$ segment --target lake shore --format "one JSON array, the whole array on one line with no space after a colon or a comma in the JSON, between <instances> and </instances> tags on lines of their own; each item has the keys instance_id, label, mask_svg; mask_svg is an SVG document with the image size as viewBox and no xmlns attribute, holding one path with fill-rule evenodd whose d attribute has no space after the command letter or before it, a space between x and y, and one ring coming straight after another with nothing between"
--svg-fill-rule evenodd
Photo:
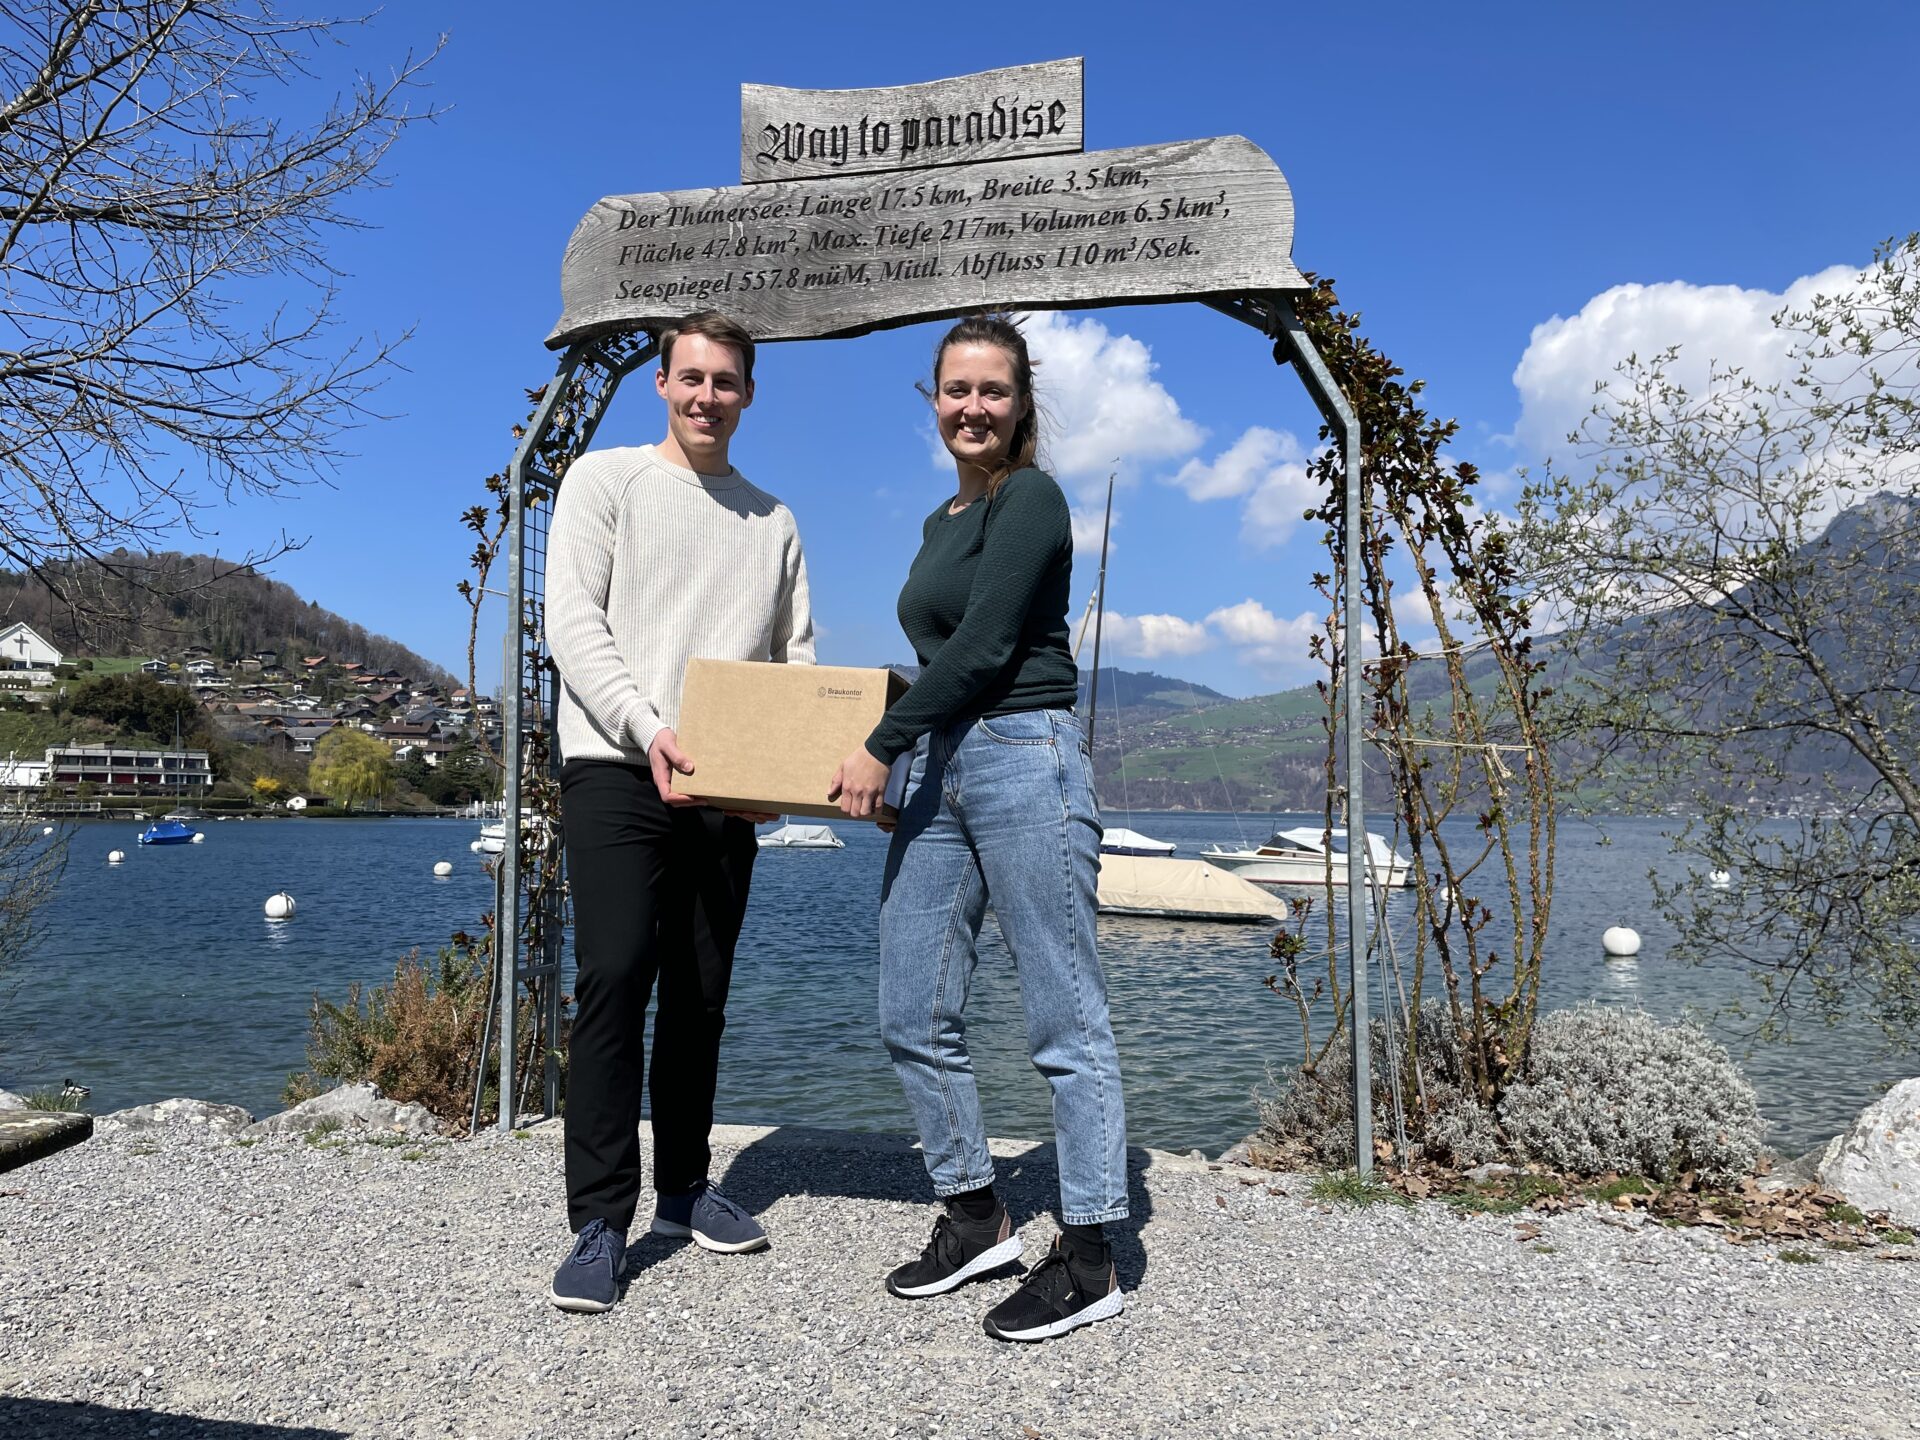
<instances>
[{"instance_id":1,"label":"lake shore","mask_svg":"<svg viewBox=\"0 0 1920 1440\"><path fill-rule=\"evenodd\" d=\"M1047 1347L1006 1347L981 1333L979 1316L1014 1283L997 1279L914 1305L887 1296L879 1277L922 1245L932 1213L918 1154L901 1138L785 1128L719 1127L713 1175L766 1221L775 1243L759 1256L721 1257L653 1238L639 1241L627 1300L607 1317L566 1316L545 1303L546 1280L566 1249L557 1125L465 1142L235 1141L169 1130L115 1131L5 1178L0 1206L0 1415L10 1436L502 1436L694 1436L1139 1437L1295 1434L1532 1436L1541 1434L1913 1436L1910 1346L1920 1322L1920 1290L1909 1267L1833 1251L1794 1265L1767 1248L1581 1212L1537 1220L1537 1237L1507 1218L1461 1218L1444 1206L1328 1208L1306 1198L1306 1181L1136 1150L1132 1220L1116 1228L1127 1312ZM1051 1236L1051 1147L996 1141L1002 1188L1035 1260Z\"/></svg>"}]
</instances>

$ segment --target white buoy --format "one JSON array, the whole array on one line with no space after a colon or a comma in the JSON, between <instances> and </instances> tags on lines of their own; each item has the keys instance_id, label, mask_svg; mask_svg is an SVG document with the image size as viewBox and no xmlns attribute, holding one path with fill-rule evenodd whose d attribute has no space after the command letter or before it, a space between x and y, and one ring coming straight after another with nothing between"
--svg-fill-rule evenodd
<instances>
[{"instance_id":1,"label":"white buoy","mask_svg":"<svg viewBox=\"0 0 1920 1440\"><path fill-rule=\"evenodd\" d=\"M264 907L266 918L274 920L284 920L292 917L296 909L296 902L289 893L282 891L268 898Z\"/></svg>"},{"instance_id":2,"label":"white buoy","mask_svg":"<svg viewBox=\"0 0 1920 1440\"><path fill-rule=\"evenodd\" d=\"M1637 955L1641 947L1641 936L1631 928L1621 926L1607 928L1602 937L1602 943L1605 953L1612 957L1626 958Z\"/></svg>"},{"instance_id":3,"label":"white buoy","mask_svg":"<svg viewBox=\"0 0 1920 1440\"><path fill-rule=\"evenodd\" d=\"M1716 889L1725 889L1729 887L1731 882L1731 874L1726 870L1717 868L1711 871L1708 878L1711 886Z\"/></svg>"},{"instance_id":4,"label":"white buoy","mask_svg":"<svg viewBox=\"0 0 1920 1440\"><path fill-rule=\"evenodd\" d=\"M107 860L110 865L116 865L122 863L125 858L125 852L116 849L109 852Z\"/></svg>"},{"instance_id":5,"label":"white buoy","mask_svg":"<svg viewBox=\"0 0 1920 1440\"><path fill-rule=\"evenodd\" d=\"M471 852L477 854L483 852L484 848L483 842L476 840L471 842L469 847Z\"/></svg>"},{"instance_id":6,"label":"white buoy","mask_svg":"<svg viewBox=\"0 0 1920 1440\"><path fill-rule=\"evenodd\" d=\"M451 863L443 860L435 863L433 867L433 874L438 877L450 876L454 869Z\"/></svg>"},{"instance_id":7,"label":"white buoy","mask_svg":"<svg viewBox=\"0 0 1920 1440\"><path fill-rule=\"evenodd\" d=\"M204 842L205 836L203 832L196 832L192 837L191 843L198 844Z\"/></svg>"},{"instance_id":8,"label":"white buoy","mask_svg":"<svg viewBox=\"0 0 1920 1440\"><path fill-rule=\"evenodd\" d=\"M51 836L54 832L54 827L50 826L44 827L42 832L43 836Z\"/></svg>"}]
</instances>

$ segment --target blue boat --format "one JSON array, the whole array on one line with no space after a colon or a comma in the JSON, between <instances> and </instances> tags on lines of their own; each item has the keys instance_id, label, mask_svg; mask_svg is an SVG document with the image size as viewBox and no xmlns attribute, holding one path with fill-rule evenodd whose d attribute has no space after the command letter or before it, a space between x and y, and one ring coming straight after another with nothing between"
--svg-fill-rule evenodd
<instances>
[{"instance_id":1,"label":"blue boat","mask_svg":"<svg viewBox=\"0 0 1920 1440\"><path fill-rule=\"evenodd\" d=\"M153 823L136 838L140 845L149 845L189 844L196 838L197 832L178 820L164 819Z\"/></svg>"}]
</instances>

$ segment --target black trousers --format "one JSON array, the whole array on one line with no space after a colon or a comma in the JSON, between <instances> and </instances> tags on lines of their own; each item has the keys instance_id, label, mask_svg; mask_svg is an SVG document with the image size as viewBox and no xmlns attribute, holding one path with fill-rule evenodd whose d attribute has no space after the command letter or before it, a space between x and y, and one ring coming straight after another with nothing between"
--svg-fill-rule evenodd
<instances>
[{"instance_id":1,"label":"black trousers","mask_svg":"<svg viewBox=\"0 0 1920 1440\"><path fill-rule=\"evenodd\" d=\"M647 768L606 761L574 760L561 770L562 819L573 907L577 966L565 1120L565 1164L570 1223L575 1233L596 1217L623 1233L631 1228L642 1180L639 1145L646 1011L657 982L659 997L651 1072L647 1076L653 1131L654 1189L666 1193L683 1193L706 1177L724 1009L758 843L752 824L707 808L669 807L661 800Z\"/></svg>"}]
</instances>

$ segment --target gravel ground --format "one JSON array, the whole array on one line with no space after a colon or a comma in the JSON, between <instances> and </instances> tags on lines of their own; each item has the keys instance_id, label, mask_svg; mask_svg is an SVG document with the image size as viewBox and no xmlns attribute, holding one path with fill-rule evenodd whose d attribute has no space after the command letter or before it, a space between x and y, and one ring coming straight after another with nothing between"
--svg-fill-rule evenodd
<instances>
[{"instance_id":1,"label":"gravel ground","mask_svg":"<svg viewBox=\"0 0 1920 1440\"><path fill-rule=\"evenodd\" d=\"M855 1136L729 1128L717 1137L715 1176L769 1224L771 1250L735 1258L646 1238L626 1301L605 1317L562 1315L544 1301L550 1271L566 1251L557 1132L544 1126L527 1137L401 1146L119 1131L0 1179L0 1435L12 1440L99 1435L264 1440L341 1436L985 1437L1472 1436L1920 1436L1920 1267L1825 1251L1804 1265L1699 1232L1621 1228L1589 1213L1555 1217L1521 1240L1513 1218L1460 1218L1445 1207L1328 1209L1306 1199L1303 1179L1262 1176L1141 1152L1120 1263L1130 1305L1123 1317L1042 1347L1007 1347L983 1335L979 1317L1013 1282L999 1279L916 1304L886 1296L880 1276L923 1244L931 1213L917 1156L903 1144ZM1003 1186L1035 1257L1050 1237L1051 1150L1001 1145Z\"/></svg>"}]
</instances>

